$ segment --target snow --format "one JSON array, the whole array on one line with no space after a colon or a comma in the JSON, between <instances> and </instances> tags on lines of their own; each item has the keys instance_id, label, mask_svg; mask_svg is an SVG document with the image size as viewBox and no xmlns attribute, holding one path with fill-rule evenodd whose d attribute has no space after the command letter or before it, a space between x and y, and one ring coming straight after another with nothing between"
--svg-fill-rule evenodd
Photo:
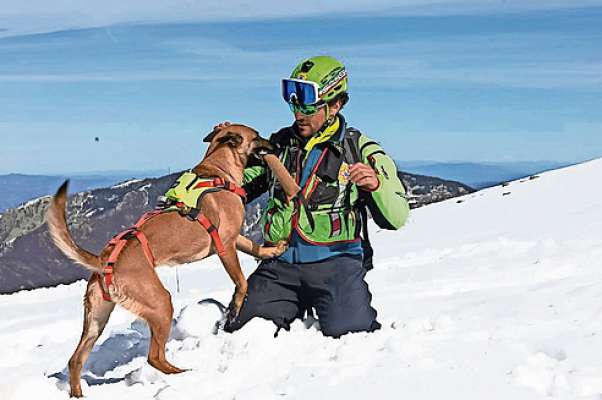
<instances>
[{"instance_id":1,"label":"snow","mask_svg":"<svg viewBox=\"0 0 602 400\"><path fill-rule=\"evenodd\" d=\"M99 208L94 208L90 210L84 214L84 218L88 218L96 214L100 213L104 211L104 208L102 207L97 207Z\"/></svg>"},{"instance_id":2,"label":"snow","mask_svg":"<svg viewBox=\"0 0 602 400\"><path fill-rule=\"evenodd\" d=\"M602 399L602 291L602 190L597 183L602 173L602 159L587 163L546 173L537 178L512 182L508 186L490 188L479 192L415 210L405 228L396 232L373 229L371 237L376 252L374 269L367 276L383 328L379 332L347 334L338 340L321 336L317 320L298 321L275 338L273 324L257 318L232 335L213 330L221 313L213 303L199 301L209 297L227 305L233 286L216 258L171 269L159 268L159 276L172 294L176 316L167 356L174 365L191 370L179 375L164 376L146 363L148 332L145 324L118 307L92 353L84 371L83 392L90 399L134 398L166 400L191 398L240 400L303 399L527 399ZM0 399L64 399L68 397L66 364L81 335L83 281L70 285L0 296ZM247 275L256 266L252 257L240 256Z\"/></svg>"},{"instance_id":3,"label":"snow","mask_svg":"<svg viewBox=\"0 0 602 400\"><path fill-rule=\"evenodd\" d=\"M114 185L110 188L123 188L138 182L140 182L143 180L141 179L131 179Z\"/></svg>"},{"instance_id":4,"label":"snow","mask_svg":"<svg viewBox=\"0 0 602 400\"><path fill-rule=\"evenodd\" d=\"M25 209L38 204L43 201L48 200L52 198L52 196L48 195L49 196L44 196L33 199L26 202L22 204L17 207L17 210L20 210Z\"/></svg>"}]
</instances>

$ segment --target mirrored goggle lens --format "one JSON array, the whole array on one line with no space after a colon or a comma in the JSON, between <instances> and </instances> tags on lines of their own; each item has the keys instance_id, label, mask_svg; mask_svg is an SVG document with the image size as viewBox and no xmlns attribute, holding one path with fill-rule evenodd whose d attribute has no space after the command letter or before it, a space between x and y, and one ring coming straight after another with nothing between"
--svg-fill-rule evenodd
<instances>
[{"instance_id":1,"label":"mirrored goggle lens","mask_svg":"<svg viewBox=\"0 0 602 400\"><path fill-rule=\"evenodd\" d=\"M282 95L284 100L288 103L296 103L304 105L308 105L316 103L319 101L316 85L311 82L306 82L297 80L283 79L282 82Z\"/></svg>"},{"instance_id":2,"label":"mirrored goggle lens","mask_svg":"<svg viewBox=\"0 0 602 400\"><path fill-rule=\"evenodd\" d=\"M290 108L293 113L299 112L305 115L312 115L318 112L318 111L323 105L324 104L318 105L303 105L292 103L288 103Z\"/></svg>"}]
</instances>

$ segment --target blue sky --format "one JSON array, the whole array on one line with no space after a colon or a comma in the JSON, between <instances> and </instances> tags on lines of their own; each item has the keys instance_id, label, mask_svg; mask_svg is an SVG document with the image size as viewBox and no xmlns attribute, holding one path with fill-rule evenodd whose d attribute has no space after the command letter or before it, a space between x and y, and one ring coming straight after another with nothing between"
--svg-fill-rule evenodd
<instances>
[{"instance_id":1,"label":"blue sky","mask_svg":"<svg viewBox=\"0 0 602 400\"><path fill-rule=\"evenodd\" d=\"M289 74L299 59L316 54L330 54L344 61L349 69L351 102L344 113L351 124L383 143L387 151L398 160L485 161L552 160L574 162L602 156L602 2L589 1L457 2L349 2L346 9L337 10L335 3L314 1L314 9L288 9L280 5L253 10L239 1L206 11L176 7L184 3L177 1L166 17L159 1L150 1L149 10L139 11L134 0L130 9L112 14L102 7L83 11L67 1L51 15L39 4L39 13L18 2L0 15L0 72L0 173L61 173L118 169L177 169L191 166L205 153L202 138L217 121L229 120L250 124L266 135L291 122L290 112L279 96L279 79Z\"/></svg>"}]
</instances>

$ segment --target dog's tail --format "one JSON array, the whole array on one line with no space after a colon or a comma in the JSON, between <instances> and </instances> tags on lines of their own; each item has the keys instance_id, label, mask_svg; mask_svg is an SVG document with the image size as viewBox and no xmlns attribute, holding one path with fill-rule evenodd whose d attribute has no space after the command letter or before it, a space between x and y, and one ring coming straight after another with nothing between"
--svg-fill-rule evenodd
<instances>
[{"instance_id":1,"label":"dog's tail","mask_svg":"<svg viewBox=\"0 0 602 400\"><path fill-rule=\"evenodd\" d=\"M85 250L78 246L73 239L67 226L65 208L66 208L68 180L66 180L61 186L53 198L46 214L46 219L51 237L54 243L59 249L63 253L70 259L79 264L94 272L102 272L102 267L101 258Z\"/></svg>"}]
</instances>

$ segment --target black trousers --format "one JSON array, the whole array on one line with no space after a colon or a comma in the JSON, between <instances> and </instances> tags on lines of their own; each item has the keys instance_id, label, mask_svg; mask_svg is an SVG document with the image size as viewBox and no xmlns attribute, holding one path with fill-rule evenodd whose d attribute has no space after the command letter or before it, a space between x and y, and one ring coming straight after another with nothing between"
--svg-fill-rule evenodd
<instances>
[{"instance_id":1,"label":"black trousers","mask_svg":"<svg viewBox=\"0 0 602 400\"><path fill-rule=\"evenodd\" d=\"M370 306L372 296L364 279L366 272L362 265L362 257L342 255L314 263L291 264L273 259L263 261L248 279L248 294L237 320L225 324L224 331L231 332L239 329L254 317L261 317L272 321L280 328L288 329L292 321L310 307L315 307L323 335L337 337L350 332L371 331L381 328L376 319L377 312Z\"/></svg>"}]
</instances>

